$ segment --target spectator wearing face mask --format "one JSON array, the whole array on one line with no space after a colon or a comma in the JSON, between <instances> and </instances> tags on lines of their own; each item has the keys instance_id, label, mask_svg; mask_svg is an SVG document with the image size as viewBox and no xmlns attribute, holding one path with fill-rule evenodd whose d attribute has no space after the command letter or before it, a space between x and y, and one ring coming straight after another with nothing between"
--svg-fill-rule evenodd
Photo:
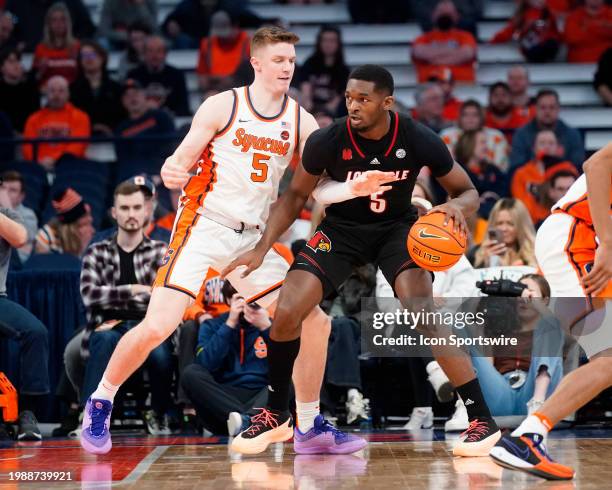
<instances>
[{"instance_id":1,"label":"spectator wearing face mask","mask_svg":"<svg viewBox=\"0 0 612 490\"><path fill-rule=\"evenodd\" d=\"M475 82L475 63L477 59L477 44L473 35L469 32L457 28L459 14L454 4L449 0L442 0L436 7L432 15L435 27L430 31L419 36L414 42L412 49L412 58L416 66L419 83L429 79L435 72L441 68L447 67L451 69L454 79L459 82Z\"/></svg>"},{"instance_id":2,"label":"spectator wearing face mask","mask_svg":"<svg viewBox=\"0 0 612 490\"><path fill-rule=\"evenodd\" d=\"M544 185L550 175L551 168L555 171L563 170L577 176L578 172L573 164L560 158L560 150L555 133L551 130L544 129L537 133L534 146L534 158L517 169L512 177L511 190L512 196L521 200L527 208L534 224L538 224L550 214L550 208L544 201Z\"/></svg>"}]
</instances>

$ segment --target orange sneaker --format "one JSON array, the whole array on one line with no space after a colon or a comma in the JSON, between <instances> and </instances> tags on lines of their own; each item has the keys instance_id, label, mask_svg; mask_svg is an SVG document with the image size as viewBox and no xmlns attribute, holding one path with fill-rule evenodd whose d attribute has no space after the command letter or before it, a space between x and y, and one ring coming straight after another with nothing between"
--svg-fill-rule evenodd
<instances>
[{"instance_id":1,"label":"orange sneaker","mask_svg":"<svg viewBox=\"0 0 612 490\"><path fill-rule=\"evenodd\" d=\"M293 422L289 412L278 412L265 408L261 408L259 413L252 417L250 426L233 439L231 446L231 450L244 454L257 454L266 450L269 444L277 442L283 442L287 441L293 437Z\"/></svg>"},{"instance_id":2,"label":"orange sneaker","mask_svg":"<svg viewBox=\"0 0 612 490\"><path fill-rule=\"evenodd\" d=\"M506 436L502 437L498 443L491 449L490 455L497 464L506 468L522 471L550 480L569 480L573 478L575 474L573 469L555 462L548 454L543 442L544 438L541 434L528 433L518 437Z\"/></svg>"},{"instance_id":3,"label":"orange sneaker","mask_svg":"<svg viewBox=\"0 0 612 490\"><path fill-rule=\"evenodd\" d=\"M468 429L462 433L459 440L453 448L453 455L457 456L472 457L487 456L493 447L501 437L501 433L495 422L492 418L485 418L481 419L475 419L470 422Z\"/></svg>"}]
</instances>

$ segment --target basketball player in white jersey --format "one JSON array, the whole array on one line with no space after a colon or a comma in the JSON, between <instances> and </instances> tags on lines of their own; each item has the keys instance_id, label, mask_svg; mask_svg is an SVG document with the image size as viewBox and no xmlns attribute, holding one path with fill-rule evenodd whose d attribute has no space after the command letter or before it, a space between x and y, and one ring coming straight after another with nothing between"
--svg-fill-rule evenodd
<instances>
[{"instance_id":1,"label":"basketball player in white jersey","mask_svg":"<svg viewBox=\"0 0 612 490\"><path fill-rule=\"evenodd\" d=\"M172 334L181 320L184 310L196 296L210 268L220 271L238 255L254 247L261 237L270 207L277 197L279 181L294 154L300 154L306 139L318 127L313 117L287 96L295 65L295 44L299 39L295 34L276 27L265 27L254 33L251 49L255 80L251 86L233 89L208 98L196 112L189 133L162 167L161 176L167 188L183 190L170 244L157 275L145 319L122 337L115 350L99 385L86 404L80 445L91 453L104 454L112 448L109 427L113 399L120 386L141 365L151 351ZM318 414L318 399L323 376L330 325L329 318L317 306L304 322L304 329L313 331L302 344L295 379L298 415L302 423L312 422ZM266 256L262 267L244 278L239 269L226 277L247 302L271 307L290 265L272 249ZM279 433L280 440L287 440L285 432L294 432L289 420ZM275 417L270 411L263 410L259 417ZM197 174L193 176L188 172L197 164Z\"/></svg>"},{"instance_id":2,"label":"basketball player in white jersey","mask_svg":"<svg viewBox=\"0 0 612 490\"><path fill-rule=\"evenodd\" d=\"M520 470L548 479L564 480L574 478L574 469L552 461L544 446L544 438L554 425L593 399L602 391L612 385L612 142L584 162L584 173L570 188L566 194L553 208L553 213L544 222L538 231L536 242L536 255L538 263L550 285L558 306L553 309L561 320L576 317L560 311L568 304L576 305L583 297L589 306L583 321L587 328L583 333L570 331L589 357L590 362L573 371L564 378L555 391L534 414L530 415L511 435L502 437L490 453L494 460L504 467Z\"/></svg>"}]
</instances>

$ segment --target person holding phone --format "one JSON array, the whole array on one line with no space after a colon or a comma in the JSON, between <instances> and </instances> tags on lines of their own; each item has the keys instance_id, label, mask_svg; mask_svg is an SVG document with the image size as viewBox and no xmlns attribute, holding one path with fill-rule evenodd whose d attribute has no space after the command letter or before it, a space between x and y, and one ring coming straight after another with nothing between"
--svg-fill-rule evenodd
<instances>
[{"instance_id":1,"label":"person holding phone","mask_svg":"<svg viewBox=\"0 0 612 490\"><path fill-rule=\"evenodd\" d=\"M248 427L254 407L266 406L268 377L267 345L271 323L267 310L256 303L247 303L246 299L231 288L234 294L225 296L229 301L230 309L228 313L204 321L200 327L195 362L187 367L183 373L181 383L187 395L193 403L204 427L215 434L234 436Z\"/></svg>"},{"instance_id":2,"label":"person holding phone","mask_svg":"<svg viewBox=\"0 0 612 490\"><path fill-rule=\"evenodd\" d=\"M536 266L534 249L535 229L526 207L521 201L513 198L503 198L496 203L490 213L486 238L482 244L470 250L467 256L475 268L480 268L500 266L518 266L523 265Z\"/></svg>"}]
</instances>

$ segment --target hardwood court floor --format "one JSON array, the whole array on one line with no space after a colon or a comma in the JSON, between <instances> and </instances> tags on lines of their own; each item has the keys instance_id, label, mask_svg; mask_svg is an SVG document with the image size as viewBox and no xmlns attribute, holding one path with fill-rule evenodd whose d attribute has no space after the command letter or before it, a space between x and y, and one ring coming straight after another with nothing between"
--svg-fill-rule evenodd
<instances>
[{"instance_id":1,"label":"hardwood court floor","mask_svg":"<svg viewBox=\"0 0 612 490\"><path fill-rule=\"evenodd\" d=\"M612 430L599 429L594 431L557 431L549 441L549 449L557 460L574 466L578 476L571 482L548 482L532 476L503 469L487 458L453 458L451 454L452 441L436 440L443 436L430 430L412 434L393 432L369 434L371 443L365 450L354 455L334 456L303 456L294 454L291 444L277 445L257 457L241 457L230 454L224 438L152 437L115 437L113 450L108 455L96 457L83 452L77 441L49 439L37 444L27 443L0 448L0 489L38 488L43 489L153 489L157 490L192 489L279 489L369 489L396 490L405 488L434 490L449 489L531 488L546 489L612 489ZM27 483L10 480L11 472L38 472L69 472L71 481Z\"/></svg>"}]
</instances>

